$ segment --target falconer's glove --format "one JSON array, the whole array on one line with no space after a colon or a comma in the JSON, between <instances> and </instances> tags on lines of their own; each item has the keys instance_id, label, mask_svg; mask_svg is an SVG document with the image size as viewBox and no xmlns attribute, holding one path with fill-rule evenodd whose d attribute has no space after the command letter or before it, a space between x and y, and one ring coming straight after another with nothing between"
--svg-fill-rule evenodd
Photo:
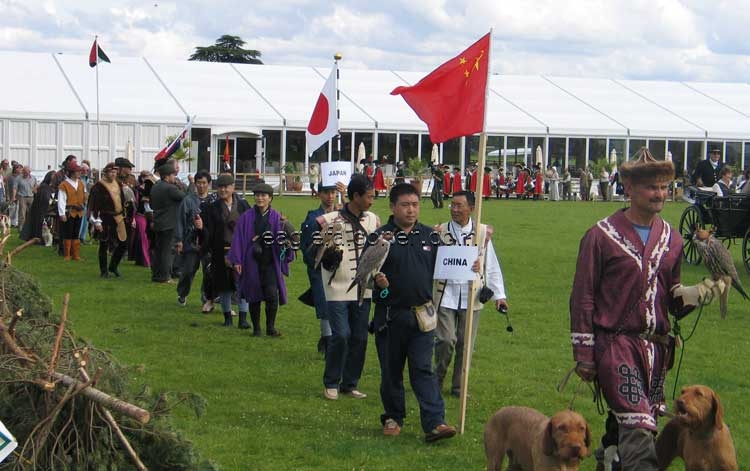
<instances>
[{"instance_id":1,"label":"falconer's glove","mask_svg":"<svg viewBox=\"0 0 750 471\"><path fill-rule=\"evenodd\" d=\"M726 283L723 279L715 280L704 278L700 283L690 286L679 285L672 289L673 296L678 303L682 305L682 309L687 310L683 315L688 313L697 307L710 304L714 298L719 296L727 287Z\"/></svg>"}]
</instances>

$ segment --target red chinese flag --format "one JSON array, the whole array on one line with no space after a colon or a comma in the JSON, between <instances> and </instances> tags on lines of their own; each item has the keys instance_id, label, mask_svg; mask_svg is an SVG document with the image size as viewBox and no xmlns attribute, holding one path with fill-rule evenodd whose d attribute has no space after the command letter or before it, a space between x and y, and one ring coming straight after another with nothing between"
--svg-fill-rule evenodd
<instances>
[{"instance_id":1,"label":"red chinese flag","mask_svg":"<svg viewBox=\"0 0 750 471\"><path fill-rule=\"evenodd\" d=\"M471 135L481 132L483 127L490 47L490 32L460 54L446 62L412 86L395 88L390 94L401 95L407 103L427 125L432 143L441 143L456 137Z\"/></svg>"}]
</instances>

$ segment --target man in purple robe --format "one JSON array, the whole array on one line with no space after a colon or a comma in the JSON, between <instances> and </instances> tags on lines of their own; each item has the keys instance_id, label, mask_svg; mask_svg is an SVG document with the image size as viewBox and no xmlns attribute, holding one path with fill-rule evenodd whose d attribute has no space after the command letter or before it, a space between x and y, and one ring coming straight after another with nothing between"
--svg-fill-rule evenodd
<instances>
[{"instance_id":1,"label":"man in purple robe","mask_svg":"<svg viewBox=\"0 0 750 471\"><path fill-rule=\"evenodd\" d=\"M241 215L235 227L228 258L236 273L238 294L248 302L254 336L261 336L260 313L261 302L265 302L266 324L266 335L274 337L281 337L281 332L276 329L275 322L279 305L287 304L287 294L283 276L289 276L289 263L294 260L293 245L298 243L298 235L291 224L282 218L281 214L272 208L273 190L267 183L257 184L254 190L255 206ZM241 329L247 327L240 324Z\"/></svg>"},{"instance_id":2,"label":"man in purple robe","mask_svg":"<svg viewBox=\"0 0 750 471\"><path fill-rule=\"evenodd\" d=\"M602 439L603 447L617 445L622 470L657 471L654 440L657 414L664 409L663 387L667 371L671 366L674 344L670 331L669 312L681 319L706 299L707 288L703 283L685 288L680 283L682 236L659 216L668 194L669 184L674 179L674 167L671 161L656 161L645 147L638 158L622 165L619 173L632 205L600 221L586 233L581 241L573 288L570 300L571 338L577 374L587 382L597 378L604 397L617 423L615 438L609 434Z\"/></svg>"}]
</instances>

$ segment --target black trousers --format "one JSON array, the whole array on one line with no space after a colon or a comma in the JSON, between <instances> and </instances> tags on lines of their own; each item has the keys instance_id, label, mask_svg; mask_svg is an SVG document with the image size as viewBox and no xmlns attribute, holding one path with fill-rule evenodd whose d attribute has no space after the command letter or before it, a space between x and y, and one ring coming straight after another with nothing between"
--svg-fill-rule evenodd
<instances>
[{"instance_id":1,"label":"black trousers","mask_svg":"<svg viewBox=\"0 0 750 471\"><path fill-rule=\"evenodd\" d=\"M174 247L173 241L174 229L170 229L162 231L154 231L154 243L152 261L152 281L157 282L165 282L171 279L171 275Z\"/></svg>"}]
</instances>

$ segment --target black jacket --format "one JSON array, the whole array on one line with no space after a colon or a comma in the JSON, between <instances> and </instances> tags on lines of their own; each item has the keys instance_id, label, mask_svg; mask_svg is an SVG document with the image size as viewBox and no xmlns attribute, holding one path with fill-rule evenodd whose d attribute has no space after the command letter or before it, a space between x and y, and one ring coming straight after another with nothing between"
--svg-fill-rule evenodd
<instances>
[{"instance_id":1,"label":"black jacket","mask_svg":"<svg viewBox=\"0 0 750 471\"><path fill-rule=\"evenodd\" d=\"M216 294L233 289L233 281L230 273L225 264L226 251L225 253L224 238L225 222L223 214L225 204L223 200L218 199L202 208L201 216L203 220L203 228L201 236L201 240L203 241L202 250L211 252L211 273L213 278L214 288ZM236 193L231 196L237 201L237 210L240 215L250 208L249 203Z\"/></svg>"},{"instance_id":2,"label":"black jacket","mask_svg":"<svg viewBox=\"0 0 750 471\"><path fill-rule=\"evenodd\" d=\"M721 167L721 163L714 169L709 158L698 163L691 176L693 184L697 186L712 187L719 179L719 174Z\"/></svg>"},{"instance_id":3,"label":"black jacket","mask_svg":"<svg viewBox=\"0 0 750 471\"><path fill-rule=\"evenodd\" d=\"M390 230L394 235L388 256L381 269L389 281L388 295L381 298L381 290L376 287L373 292L373 299L375 303L404 308L419 306L432 299L433 276L438 246L430 237L433 229L423 224L417 223L414 229L407 235L395 225L391 216L386 224L375 231L379 235Z\"/></svg>"}]
</instances>

